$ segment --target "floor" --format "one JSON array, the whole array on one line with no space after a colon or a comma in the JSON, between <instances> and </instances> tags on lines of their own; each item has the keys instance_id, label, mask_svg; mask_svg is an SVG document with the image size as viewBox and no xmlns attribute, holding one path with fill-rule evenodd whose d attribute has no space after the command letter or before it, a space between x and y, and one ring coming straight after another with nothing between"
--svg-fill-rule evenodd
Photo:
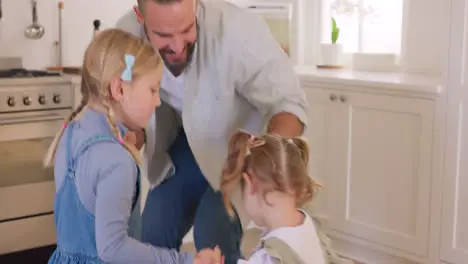
<instances>
[{"instance_id":1,"label":"floor","mask_svg":"<svg viewBox=\"0 0 468 264\"><path fill-rule=\"evenodd\" d=\"M21 252L5 255L0 255L0 264L46 264L50 256L55 249L55 245ZM244 238L242 245L242 251L244 255L248 255L256 245L260 235L260 231L255 229L251 229L245 233ZM195 248L193 243L187 243L182 246L181 250L187 252L195 252Z\"/></svg>"}]
</instances>

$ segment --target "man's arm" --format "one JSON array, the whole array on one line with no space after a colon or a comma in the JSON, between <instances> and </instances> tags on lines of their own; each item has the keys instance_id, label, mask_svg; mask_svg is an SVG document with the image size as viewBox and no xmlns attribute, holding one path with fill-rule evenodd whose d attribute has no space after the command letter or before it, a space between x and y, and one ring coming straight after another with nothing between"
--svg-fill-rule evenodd
<instances>
[{"instance_id":1,"label":"man's arm","mask_svg":"<svg viewBox=\"0 0 468 264\"><path fill-rule=\"evenodd\" d=\"M297 137L302 135L304 131L304 123L295 115L291 113L286 112L282 112L274 115L269 121L267 129L267 133L280 135L287 137Z\"/></svg>"},{"instance_id":2,"label":"man's arm","mask_svg":"<svg viewBox=\"0 0 468 264\"><path fill-rule=\"evenodd\" d=\"M145 129L139 129L137 130L133 130L135 131L130 130L126 133L124 137L125 141L133 145L138 149L136 150L141 150L143 146L146 142L146 136Z\"/></svg>"},{"instance_id":3,"label":"man's arm","mask_svg":"<svg viewBox=\"0 0 468 264\"><path fill-rule=\"evenodd\" d=\"M231 44L235 61L235 69L236 89L241 94L253 105L259 110L264 117L268 118L267 132L292 137L301 135L307 123L307 116L308 104L305 93L293 68L291 61L278 44L271 34L266 23L255 16L248 14L240 16L233 31Z\"/></svg>"}]
</instances>

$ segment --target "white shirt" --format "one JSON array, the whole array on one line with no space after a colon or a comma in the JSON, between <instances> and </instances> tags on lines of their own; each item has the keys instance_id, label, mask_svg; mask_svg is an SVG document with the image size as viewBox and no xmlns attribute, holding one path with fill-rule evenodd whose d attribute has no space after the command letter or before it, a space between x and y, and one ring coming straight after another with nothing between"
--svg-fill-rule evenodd
<instances>
[{"instance_id":1,"label":"white shirt","mask_svg":"<svg viewBox=\"0 0 468 264\"><path fill-rule=\"evenodd\" d=\"M284 227L276 229L263 235L260 243L268 238L273 237L280 239L287 244L303 259L305 264L325 264L324 251L321 246L321 243L318 237L315 226L311 218L304 211L300 210L305 216L303 224L293 227ZM239 260L237 264L275 264L277 263L275 259L267 253L267 251L259 246L254 251L251 257L247 260Z\"/></svg>"},{"instance_id":2,"label":"white shirt","mask_svg":"<svg viewBox=\"0 0 468 264\"><path fill-rule=\"evenodd\" d=\"M184 73L176 77L169 71L165 65L164 67L163 74L161 82L161 90L163 91L161 94L161 99L167 103L175 109L181 116L182 110L183 100L185 80L184 79Z\"/></svg>"}]
</instances>

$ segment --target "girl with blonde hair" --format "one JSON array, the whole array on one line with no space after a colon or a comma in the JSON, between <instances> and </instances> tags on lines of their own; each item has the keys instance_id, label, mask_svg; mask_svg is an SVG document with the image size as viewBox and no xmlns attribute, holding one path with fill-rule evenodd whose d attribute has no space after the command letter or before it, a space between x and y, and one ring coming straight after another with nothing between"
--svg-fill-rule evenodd
<instances>
[{"instance_id":1,"label":"girl with blonde hair","mask_svg":"<svg viewBox=\"0 0 468 264\"><path fill-rule=\"evenodd\" d=\"M288 138L271 135L255 136L243 131L239 131L230 138L227 160L223 170L221 186L223 192L226 207L232 216L234 212L230 200L232 194L240 185L244 205L247 212L256 225L266 229L261 238L261 242L248 260L237 259L238 264L271 264L275 263L300 264L326 264L325 255L312 218L304 211L300 209L305 203L311 201L320 185L309 176L308 171L309 152L307 143L302 138Z\"/></svg>"},{"instance_id":2,"label":"girl with blonde hair","mask_svg":"<svg viewBox=\"0 0 468 264\"><path fill-rule=\"evenodd\" d=\"M151 246L138 241L139 188L141 159L135 146L126 138L127 132L145 128L155 109L160 103L159 91L163 64L159 55L150 44L146 44L142 39L120 30L112 29L100 32L92 41L85 52L82 77L82 102L68 118L54 140L45 159L45 166L51 165L54 161L54 171L56 187L55 218L57 233L57 248L48 263L194 263L194 257L189 254Z\"/></svg>"}]
</instances>

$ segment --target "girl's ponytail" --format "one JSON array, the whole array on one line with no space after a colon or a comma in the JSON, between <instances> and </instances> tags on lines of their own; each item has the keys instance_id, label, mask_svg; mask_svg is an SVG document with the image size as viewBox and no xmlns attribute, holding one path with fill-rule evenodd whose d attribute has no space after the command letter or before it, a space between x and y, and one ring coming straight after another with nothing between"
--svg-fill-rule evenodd
<instances>
[{"instance_id":1,"label":"girl's ponytail","mask_svg":"<svg viewBox=\"0 0 468 264\"><path fill-rule=\"evenodd\" d=\"M229 215L234 216L234 210L230 201L230 197L235 190L241 180L245 165L245 159L248 153L248 146L249 140L251 136L249 133L241 131L237 131L231 138L229 142L228 149L228 156L225 164L223 170L221 180L221 190L223 194L224 202Z\"/></svg>"},{"instance_id":2,"label":"girl's ponytail","mask_svg":"<svg viewBox=\"0 0 468 264\"><path fill-rule=\"evenodd\" d=\"M305 203L312 200L317 194L319 190L322 186L318 182L311 178L311 176L307 174L308 177L303 178L305 182L302 183L303 189L299 191L296 195L297 205L301 206ZM296 137L291 139L294 144L298 149L300 153L302 161L306 169L308 168L309 158L309 148L308 144L304 138Z\"/></svg>"},{"instance_id":3,"label":"girl's ponytail","mask_svg":"<svg viewBox=\"0 0 468 264\"><path fill-rule=\"evenodd\" d=\"M301 158L307 168L309 161L309 148L307 143L306 140L300 137L296 137L291 139L294 144L299 150L301 154Z\"/></svg>"}]
</instances>

